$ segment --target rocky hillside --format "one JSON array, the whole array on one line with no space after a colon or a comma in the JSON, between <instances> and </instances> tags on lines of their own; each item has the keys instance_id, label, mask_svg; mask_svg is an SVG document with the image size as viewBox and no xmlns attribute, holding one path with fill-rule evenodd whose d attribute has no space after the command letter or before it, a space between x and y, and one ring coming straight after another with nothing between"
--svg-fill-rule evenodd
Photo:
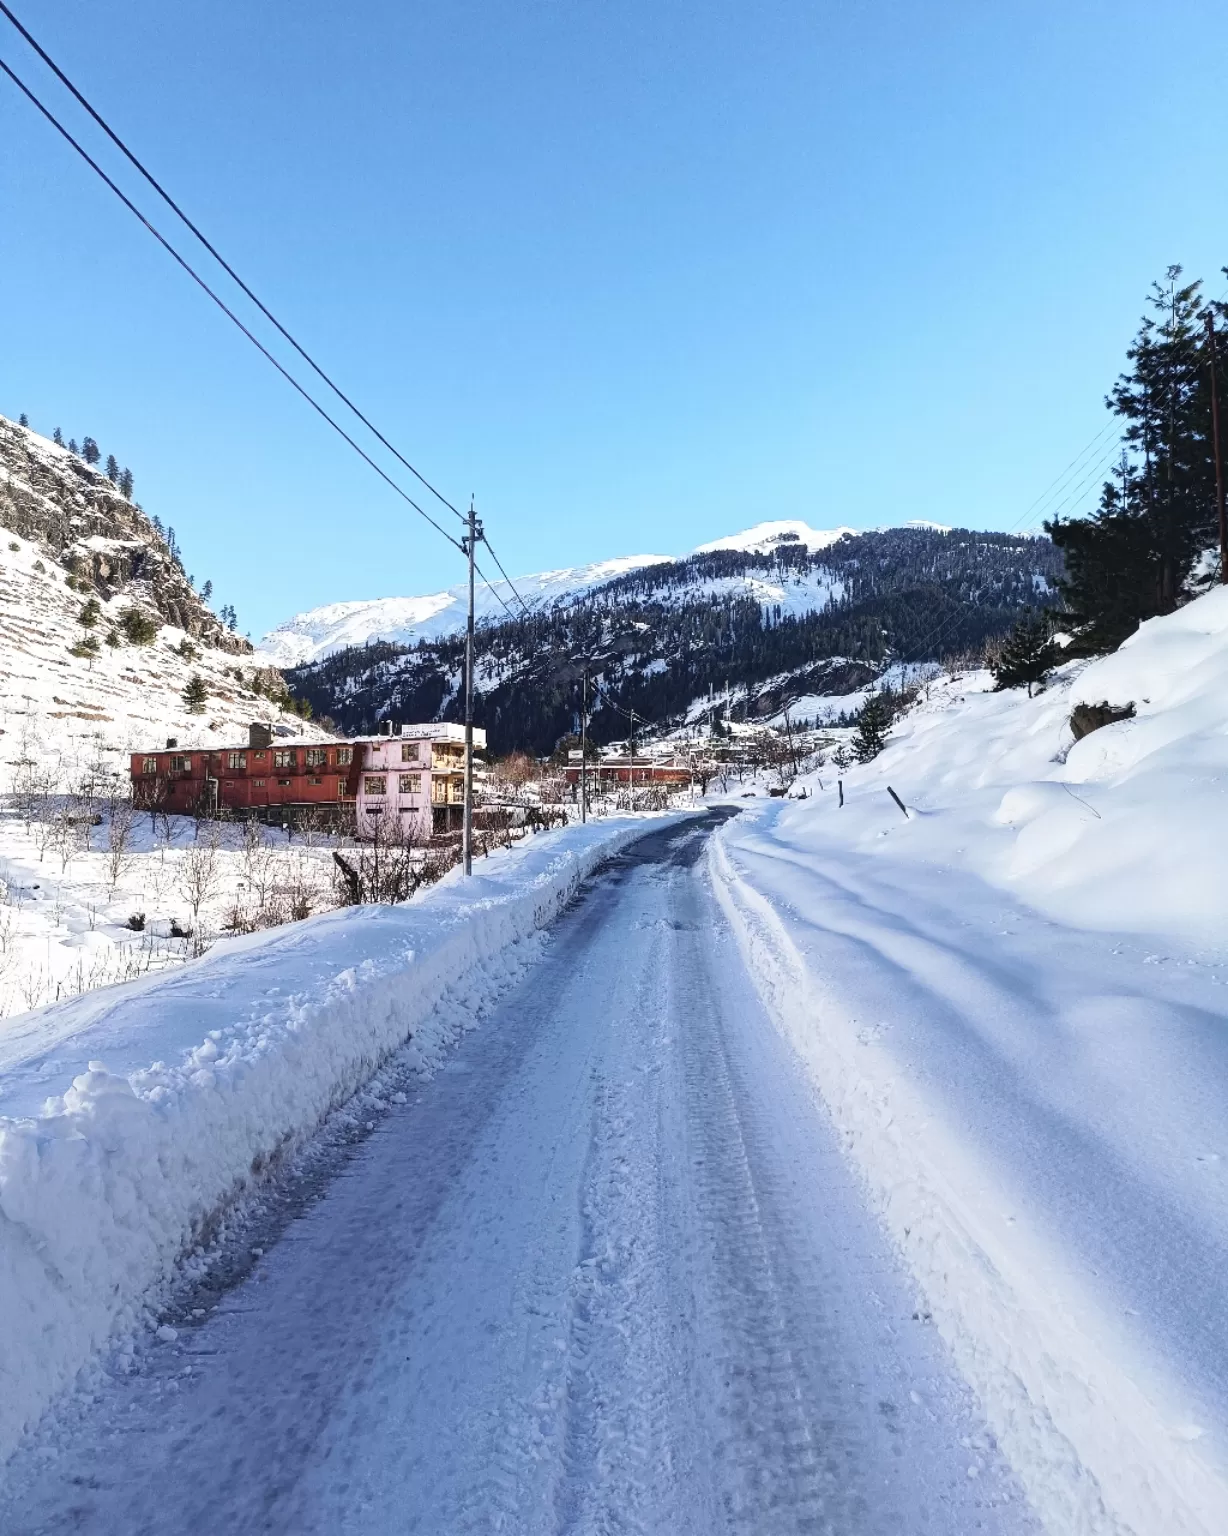
<instances>
[{"instance_id":1,"label":"rocky hillside","mask_svg":"<svg viewBox=\"0 0 1228 1536\"><path fill-rule=\"evenodd\" d=\"M770 718L788 705L854 693L893 665L927 662L974 648L1010 627L1022 610L1048 602L1062 559L1048 539L915 525L856 534L843 529L817 535L813 545L792 526L781 524L770 538L738 536L683 559L647 564L513 620L483 625L476 715L496 752L522 748L545 753L577 726L584 661L599 690L593 712L593 735L598 741L624 738L628 708L664 731L679 726L722 697L732 718ZM344 649L286 674L295 690L350 729L368 729L379 719L457 719L463 644L449 634L408 647L385 641Z\"/></svg>"},{"instance_id":2,"label":"rocky hillside","mask_svg":"<svg viewBox=\"0 0 1228 1536\"><path fill-rule=\"evenodd\" d=\"M235 655L251 653L251 643L227 629L190 586L182 566L165 539L142 510L122 494L114 483L76 454L0 416L0 525L38 547L76 581L78 592L92 592L103 602L122 595L160 621L211 647Z\"/></svg>"},{"instance_id":3,"label":"rocky hillside","mask_svg":"<svg viewBox=\"0 0 1228 1536\"><path fill-rule=\"evenodd\" d=\"M118 772L126 752L164 743L169 734L186 745L220 745L245 738L248 722L260 718L297 735L325 735L287 711L290 700L282 675L253 656L249 642L229 630L192 589L179 559L149 517L74 453L0 416L0 794L10 790L21 765L38 764L67 782L91 765Z\"/></svg>"}]
</instances>

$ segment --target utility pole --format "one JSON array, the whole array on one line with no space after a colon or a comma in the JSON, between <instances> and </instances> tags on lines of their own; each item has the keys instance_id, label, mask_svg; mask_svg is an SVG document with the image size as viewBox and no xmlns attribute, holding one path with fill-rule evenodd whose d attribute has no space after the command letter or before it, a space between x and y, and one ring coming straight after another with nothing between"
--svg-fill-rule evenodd
<instances>
[{"instance_id":1,"label":"utility pole","mask_svg":"<svg viewBox=\"0 0 1228 1536\"><path fill-rule=\"evenodd\" d=\"M630 709L630 738L629 771L630 810L634 810L634 769L635 747L635 711Z\"/></svg>"},{"instance_id":2,"label":"utility pole","mask_svg":"<svg viewBox=\"0 0 1228 1536\"><path fill-rule=\"evenodd\" d=\"M588 684L586 663L583 672L581 726L581 758L580 781L581 819L583 825L587 819L587 692Z\"/></svg>"},{"instance_id":3,"label":"utility pole","mask_svg":"<svg viewBox=\"0 0 1228 1536\"><path fill-rule=\"evenodd\" d=\"M1218 398L1216 334L1212 314L1209 309L1205 316L1210 358L1211 382L1212 431L1214 454L1217 510L1221 568L1221 584L1228 584L1228 513L1226 509L1219 418Z\"/></svg>"},{"instance_id":4,"label":"utility pole","mask_svg":"<svg viewBox=\"0 0 1228 1536\"><path fill-rule=\"evenodd\" d=\"M461 544L468 561L468 603L466 637L464 690L465 694L465 746L462 845L463 872L465 877L472 876L473 755L473 688L474 666L475 600L475 544L482 536L482 524L477 520L474 502L472 497L467 519L468 531Z\"/></svg>"}]
</instances>

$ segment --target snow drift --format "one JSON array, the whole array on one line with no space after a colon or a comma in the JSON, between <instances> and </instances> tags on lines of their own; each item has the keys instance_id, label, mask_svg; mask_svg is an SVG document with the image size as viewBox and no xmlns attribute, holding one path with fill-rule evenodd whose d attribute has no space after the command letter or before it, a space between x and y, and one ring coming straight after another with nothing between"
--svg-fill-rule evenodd
<instances>
[{"instance_id":1,"label":"snow drift","mask_svg":"<svg viewBox=\"0 0 1228 1536\"><path fill-rule=\"evenodd\" d=\"M874 762L845 772L841 807L830 768L810 777L811 799L760 806L719 832L712 854L718 889L765 999L806 1066L922 1295L921 1317L937 1325L1048 1529L1085 1536L1216 1536L1228 1528L1228 1323L1222 1279L1228 1260L1228 947L1223 930L1228 884L1218 841L1228 787L1228 590L1146 624L1111 657L1065 666L1038 697L994 692L984 673L935 681ZM1134 713L1074 741L1068 717L1078 703L1133 706ZM887 794L889 784L910 808L905 819Z\"/></svg>"},{"instance_id":2,"label":"snow drift","mask_svg":"<svg viewBox=\"0 0 1228 1536\"><path fill-rule=\"evenodd\" d=\"M346 909L268 934L230 941L186 969L45 1011L24 1057L0 1075L0 1456L7 1456L22 1433L110 1336L137 1322L143 1298L165 1281L223 1208L369 1078L383 1059L409 1039L425 1064L447 1043L431 1012L450 991L491 992L514 963L514 946L554 919L594 867L646 830L642 817L571 827L480 863L471 883L452 876L407 906Z\"/></svg>"}]
</instances>

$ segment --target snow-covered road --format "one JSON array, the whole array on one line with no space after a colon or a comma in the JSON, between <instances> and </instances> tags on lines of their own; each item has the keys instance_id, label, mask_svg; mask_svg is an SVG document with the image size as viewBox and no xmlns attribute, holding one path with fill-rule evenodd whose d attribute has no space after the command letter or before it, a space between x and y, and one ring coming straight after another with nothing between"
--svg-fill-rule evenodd
<instances>
[{"instance_id":1,"label":"snow-covered road","mask_svg":"<svg viewBox=\"0 0 1228 1536\"><path fill-rule=\"evenodd\" d=\"M41 1435L12 1465L14 1495L0 1515L4 1532L166 1533L617 1532L828 1532L837 1535L1034 1531L1029 1511L847 1168L825 1114L757 997L712 893L704 851L713 820L656 831L619 858L559 921L540 961L434 1075L387 1115L245 1278L149 1354L136 1375L108 1382L66 1435Z\"/></svg>"}]
</instances>

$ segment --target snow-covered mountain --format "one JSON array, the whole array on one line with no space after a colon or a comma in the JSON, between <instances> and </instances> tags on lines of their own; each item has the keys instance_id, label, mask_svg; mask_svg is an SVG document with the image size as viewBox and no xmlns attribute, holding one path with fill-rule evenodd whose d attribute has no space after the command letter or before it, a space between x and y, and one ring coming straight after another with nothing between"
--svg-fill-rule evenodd
<instances>
[{"instance_id":1,"label":"snow-covered mountain","mask_svg":"<svg viewBox=\"0 0 1228 1536\"><path fill-rule=\"evenodd\" d=\"M292 726L296 735L324 734L278 707L286 686L241 636L231 634L193 590L176 556L152 521L108 479L67 449L0 416L0 782L7 793L22 764L37 766L65 784L91 768L123 773L125 753L176 738L185 746L222 744L245 739L248 723L256 718ZM192 714L182 694L192 676L200 676L207 694L202 714Z\"/></svg>"},{"instance_id":2,"label":"snow-covered mountain","mask_svg":"<svg viewBox=\"0 0 1228 1536\"><path fill-rule=\"evenodd\" d=\"M467 585L463 584L425 596L350 600L325 605L297 614L265 635L260 644L260 653L278 667L301 665L350 646L360 646L377 639L408 645L460 632L465 625ZM664 554L621 557L514 578L513 584L500 580L476 585L475 608L479 622L504 616L516 606L512 585L525 602L536 607L578 595L610 579L645 566L672 560Z\"/></svg>"},{"instance_id":3,"label":"snow-covered mountain","mask_svg":"<svg viewBox=\"0 0 1228 1536\"><path fill-rule=\"evenodd\" d=\"M300 613L267 633L259 648L274 666L292 667L318 660L339 650L379 639L405 645L458 633L465 621L466 586L462 584L432 595L337 602ZM632 555L514 578L515 589L534 609L574 598L618 577L656 565L670 565L688 556ZM763 555L790 544L817 552L856 532L847 526L820 531L797 519L762 522L738 533L698 546L691 554L732 551ZM785 585L757 582L745 586L745 594L798 613L822 607L832 594L830 586L802 580ZM495 581L477 587L476 608L479 620L499 620L517 603L507 581Z\"/></svg>"}]
</instances>

